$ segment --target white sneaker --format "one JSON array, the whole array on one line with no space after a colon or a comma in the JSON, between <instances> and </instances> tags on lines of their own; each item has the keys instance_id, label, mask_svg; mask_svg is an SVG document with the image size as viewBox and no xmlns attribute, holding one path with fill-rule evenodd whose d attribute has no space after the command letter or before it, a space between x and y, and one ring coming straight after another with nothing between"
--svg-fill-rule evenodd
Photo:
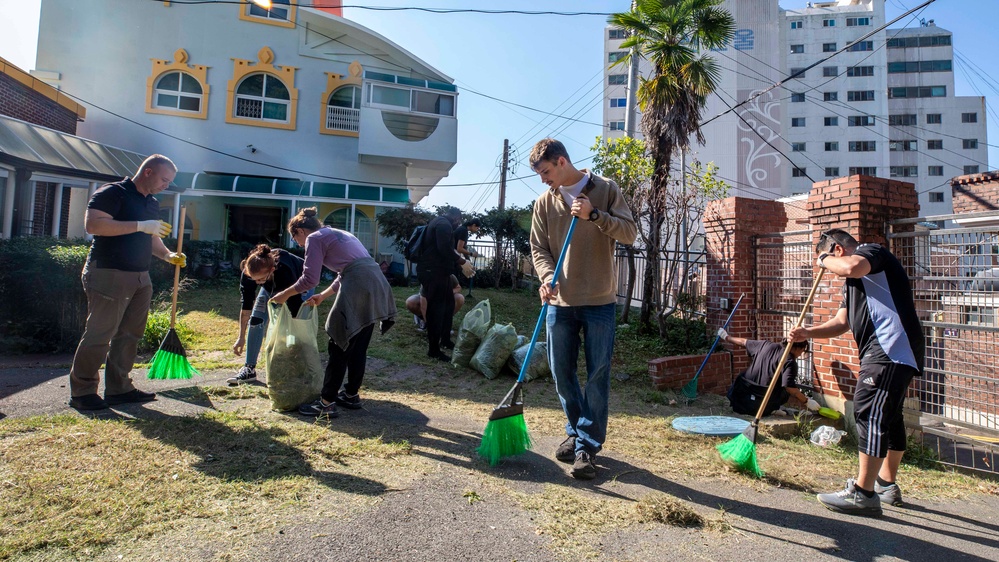
<instances>
[{"instance_id":1,"label":"white sneaker","mask_svg":"<svg viewBox=\"0 0 999 562\"><path fill-rule=\"evenodd\" d=\"M872 497L868 497L856 488L855 480L851 478L847 481L845 489L834 493L820 494L816 496L819 502L828 509L846 514L874 517L880 517L882 513L881 502L879 495L875 493Z\"/></svg>"}]
</instances>

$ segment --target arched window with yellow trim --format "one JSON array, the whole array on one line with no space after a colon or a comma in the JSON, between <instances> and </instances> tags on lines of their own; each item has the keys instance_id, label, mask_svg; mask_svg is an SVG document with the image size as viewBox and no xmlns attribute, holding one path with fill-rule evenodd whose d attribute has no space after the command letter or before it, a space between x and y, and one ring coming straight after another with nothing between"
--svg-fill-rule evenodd
<instances>
[{"instance_id":1,"label":"arched window with yellow trim","mask_svg":"<svg viewBox=\"0 0 999 562\"><path fill-rule=\"evenodd\" d=\"M288 89L282 81L276 77L265 73L255 73L247 76L240 82L236 89L235 117L283 123L289 122L291 97Z\"/></svg>"},{"instance_id":2,"label":"arched window with yellow trim","mask_svg":"<svg viewBox=\"0 0 999 562\"><path fill-rule=\"evenodd\" d=\"M174 51L174 62L153 59L152 71L146 82L146 112L192 118L207 119L208 100L210 88L207 82L208 66L188 64L189 56L185 49L181 48Z\"/></svg>"},{"instance_id":3,"label":"arched window with yellow trim","mask_svg":"<svg viewBox=\"0 0 999 562\"><path fill-rule=\"evenodd\" d=\"M337 89L330 96L327 103L327 128L333 130L357 132L359 128L359 113L361 102L361 90L358 86L348 85Z\"/></svg>"},{"instance_id":4,"label":"arched window with yellow trim","mask_svg":"<svg viewBox=\"0 0 999 562\"><path fill-rule=\"evenodd\" d=\"M203 101L203 89L199 81L191 74L179 71L164 73L156 81L154 88L154 106L161 109L199 113L201 112Z\"/></svg>"}]
</instances>

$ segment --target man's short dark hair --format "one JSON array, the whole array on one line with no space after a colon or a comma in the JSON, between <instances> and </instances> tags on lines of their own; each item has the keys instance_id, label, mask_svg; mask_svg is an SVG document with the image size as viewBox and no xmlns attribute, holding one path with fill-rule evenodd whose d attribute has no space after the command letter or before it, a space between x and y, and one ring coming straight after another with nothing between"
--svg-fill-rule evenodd
<instances>
[{"instance_id":1,"label":"man's short dark hair","mask_svg":"<svg viewBox=\"0 0 999 562\"><path fill-rule=\"evenodd\" d=\"M859 245L858 241L846 231L841 229L830 229L821 233L820 237L815 249L817 254L825 253L829 253L833 251L835 245L839 245L846 249L854 249Z\"/></svg>"},{"instance_id":2,"label":"man's short dark hair","mask_svg":"<svg viewBox=\"0 0 999 562\"><path fill-rule=\"evenodd\" d=\"M561 142L552 138L545 138L535 144L530 154L529 162L532 169L536 169L539 164L543 161L548 161L556 164L559 157L564 157L567 162L572 162L565 147Z\"/></svg>"},{"instance_id":3,"label":"man's short dark hair","mask_svg":"<svg viewBox=\"0 0 999 562\"><path fill-rule=\"evenodd\" d=\"M792 343L791 350L801 350L806 353L810 351L809 348L809 344L808 339L804 341L796 342ZM787 345L787 338L781 339L781 345L782 347Z\"/></svg>"},{"instance_id":4,"label":"man's short dark hair","mask_svg":"<svg viewBox=\"0 0 999 562\"><path fill-rule=\"evenodd\" d=\"M478 218L474 218L465 222L464 225L465 227L474 226L482 228L481 227L481 220Z\"/></svg>"}]
</instances>

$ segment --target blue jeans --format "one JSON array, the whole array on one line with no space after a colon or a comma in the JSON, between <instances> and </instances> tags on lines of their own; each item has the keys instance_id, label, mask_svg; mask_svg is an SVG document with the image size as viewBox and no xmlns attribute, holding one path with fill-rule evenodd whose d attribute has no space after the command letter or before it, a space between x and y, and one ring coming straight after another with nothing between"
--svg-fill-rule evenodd
<instances>
[{"instance_id":1,"label":"blue jeans","mask_svg":"<svg viewBox=\"0 0 999 562\"><path fill-rule=\"evenodd\" d=\"M599 452L606 437L610 383L610 369L615 333L616 304L610 303L605 305L567 307L549 306L546 318L548 357L556 387L567 420L566 427L567 435L576 437L576 452L586 451L592 455ZM584 352L586 361L587 379L585 387L581 389L577 373L577 362L581 341L580 332L585 340Z\"/></svg>"},{"instance_id":2,"label":"blue jeans","mask_svg":"<svg viewBox=\"0 0 999 562\"><path fill-rule=\"evenodd\" d=\"M267 306L271 294L265 289L261 287L255 299L247 330L245 356L245 365L249 367L255 367L257 362L269 321ZM314 295L315 289L311 289L302 295L303 301Z\"/></svg>"}]
</instances>

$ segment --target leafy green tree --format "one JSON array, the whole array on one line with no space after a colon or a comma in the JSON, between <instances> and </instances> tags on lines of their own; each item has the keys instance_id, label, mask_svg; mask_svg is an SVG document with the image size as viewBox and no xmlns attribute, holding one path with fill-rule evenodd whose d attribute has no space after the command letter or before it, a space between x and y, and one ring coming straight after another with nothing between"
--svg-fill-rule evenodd
<instances>
[{"instance_id":1,"label":"leafy green tree","mask_svg":"<svg viewBox=\"0 0 999 562\"><path fill-rule=\"evenodd\" d=\"M397 252L402 253L408 240L416 227L428 224L435 215L429 211L409 203L406 207L387 209L377 216L377 220L379 232L384 237L393 239L393 246Z\"/></svg>"},{"instance_id":2,"label":"leafy green tree","mask_svg":"<svg viewBox=\"0 0 999 562\"><path fill-rule=\"evenodd\" d=\"M530 232L533 201L528 207L506 207L505 209L493 208L480 217L482 221L481 234L491 235L496 242L496 258L493 263L495 279L495 288L499 288L502 270L509 269L511 277L511 282L515 288L521 276L521 263L526 257L528 265L532 263L530 259Z\"/></svg>"},{"instance_id":3,"label":"leafy green tree","mask_svg":"<svg viewBox=\"0 0 999 562\"><path fill-rule=\"evenodd\" d=\"M591 149L595 154L593 160L593 168L596 173L614 180L622 192L638 225L638 232L646 246L649 240L648 223L645 219L645 210L644 197L648 190L648 183L653 171L653 161L649 158L644 140L628 137L623 137L605 140L599 136ZM629 245L625 246L628 266L625 303L621 320L624 324L629 322L631 305L636 279L635 246ZM649 299L642 299L643 310L649 307L654 303Z\"/></svg>"},{"instance_id":4,"label":"leafy green tree","mask_svg":"<svg viewBox=\"0 0 999 562\"><path fill-rule=\"evenodd\" d=\"M647 265L645 274L646 296L659 285L658 280L663 278L658 258L663 246L663 228L670 205L670 182L674 155L689 148L691 136L703 145L705 141L699 125L708 96L717 88L720 75L718 64L707 54L711 49L724 47L733 37L735 24L733 16L720 6L724 0L636 0L631 11L614 14L608 20L610 24L624 30L628 36L621 44L622 49L634 49L614 64L628 65L633 55L649 60L652 68L650 75L642 78L637 93L638 104L642 112L642 130L653 161L653 172L645 201L648 207L647 220L650 234L646 248ZM642 324L651 321L648 310L643 308Z\"/></svg>"}]
</instances>

